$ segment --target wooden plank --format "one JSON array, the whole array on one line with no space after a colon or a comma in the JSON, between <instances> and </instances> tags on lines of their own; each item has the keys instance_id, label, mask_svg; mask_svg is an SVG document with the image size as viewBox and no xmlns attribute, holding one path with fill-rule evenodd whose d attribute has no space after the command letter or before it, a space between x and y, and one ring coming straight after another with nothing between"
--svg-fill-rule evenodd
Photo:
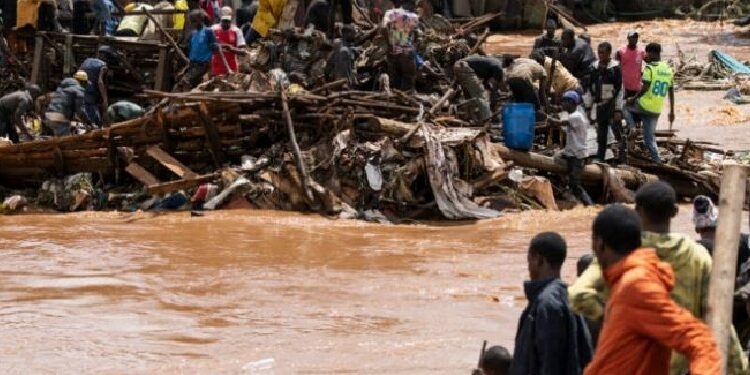
<instances>
[{"instance_id":1,"label":"wooden plank","mask_svg":"<svg viewBox=\"0 0 750 375\"><path fill-rule=\"evenodd\" d=\"M186 179L194 178L198 175L194 172L156 145L150 147L146 150L146 154L153 158L181 178Z\"/></svg>"},{"instance_id":2,"label":"wooden plank","mask_svg":"<svg viewBox=\"0 0 750 375\"><path fill-rule=\"evenodd\" d=\"M159 58L154 85L154 89L158 91L165 91L168 87L167 80L169 76L168 70L171 65L169 60L168 62L169 55L167 46L161 46L159 52Z\"/></svg>"},{"instance_id":3,"label":"wooden plank","mask_svg":"<svg viewBox=\"0 0 750 375\"><path fill-rule=\"evenodd\" d=\"M42 72L42 65L44 50L44 46L45 42L44 38L40 36L36 36L35 38L34 55L32 65L31 83L39 85L44 89L46 88L44 84L43 86L41 80Z\"/></svg>"},{"instance_id":4,"label":"wooden plank","mask_svg":"<svg viewBox=\"0 0 750 375\"><path fill-rule=\"evenodd\" d=\"M747 167L739 165L729 165L724 168L720 191L719 204L719 215L715 246L712 256L713 260L709 289L709 312L706 320L714 333L721 357L721 374L727 374L727 362L731 348L732 325L728 323L732 321L734 295L735 287L735 274L742 219L742 211L744 206L747 178Z\"/></svg>"},{"instance_id":5,"label":"wooden plank","mask_svg":"<svg viewBox=\"0 0 750 375\"><path fill-rule=\"evenodd\" d=\"M157 185L161 183L156 177L140 165L135 162L131 162L125 169L128 173L139 181L146 186Z\"/></svg>"},{"instance_id":6,"label":"wooden plank","mask_svg":"<svg viewBox=\"0 0 750 375\"><path fill-rule=\"evenodd\" d=\"M66 35L65 40L63 61L64 59L63 70L64 75L72 75L74 69L76 65L73 53L72 40L73 42L73 34L69 35Z\"/></svg>"},{"instance_id":7,"label":"wooden plank","mask_svg":"<svg viewBox=\"0 0 750 375\"><path fill-rule=\"evenodd\" d=\"M188 189L197 186L202 183L210 181L220 177L220 173L210 173L212 174L198 175L191 178L161 183L151 184L146 187L149 194L165 194L180 190Z\"/></svg>"},{"instance_id":8,"label":"wooden plank","mask_svg":"<svg viewBox=\"0 0 750 375\"><path fill-rule=\"evenodd\" d=\"M201 102L199 112L204 128L206 131L206 138L208 141L212 154L215 166L218 167L222 166L225 160L220 137L219 132L211 116L211 114L205 102Z\"/></svg>"}]
</instances>

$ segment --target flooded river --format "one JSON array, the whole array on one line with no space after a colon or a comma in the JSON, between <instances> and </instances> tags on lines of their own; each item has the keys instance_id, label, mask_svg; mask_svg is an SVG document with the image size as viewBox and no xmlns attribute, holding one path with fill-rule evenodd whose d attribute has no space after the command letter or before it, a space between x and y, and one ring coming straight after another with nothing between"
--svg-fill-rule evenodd
<instances>
[{"instance_id":1,"label":"flooded river","mask_svg":"<svg viewBox=\"0 0 750 375\"><path fill-rule=\"evenodd\" d=\"M588 251L590 222L596 210L579 209L561 213L525 212L483 222L446 225L419 224L396 226L347 221L333 221L317 216L257 211L212 212L207 217L191 218L188 213L156 214L93 213L0 217L0 299L0 324L3 340L0 356L4 374L85 373L132 374L241 374L244 363L274 358L273 369L262 374L465 374L475 365L482 340L512 348L517 320L525 303L520 283L527 277L525 251L531 235L542 230L559 230L569 240L569 259L564 268L564 279L573 281L576 257ZM680 229L690 230L687 212L680 217Z\"/></svg>"},{"instance_id":2,"label":"flooded river","mask_svg":"<svg viewBox=\"0 0 750 375\"><path fill-rule=\"evenodd\" d=\"M196 219L183 212L164 215L108 213L0 217L0 335L0 374L242 374L245 363L273 358L273 369L264 374L467 374L475 366L482 339L512 348L517 320L525 303L520 284L527 276L525 253L529 238L543 229L561 231L569 242L569 260L564 266L564 279L573 281L576 258L590 250L590 222L596 211L581 209L559 213L527 212L476 223L377 225L286 213L254 211L221 211ZM702 57L715 44L731 53L748 53L736 29L702 29L694 24L669 22L600 25L590 29L595 44L606 38L622 41L626 29L640 27L644 39L662 37L668 57L675 55L675 40L685 51ZM750 149L748 121L720 129L708 123L724 93L678 93L677 124L681 136L715 141L725 146ZM487 47L495 52L527 53L534 34L492 36ZM678 219L677 230L692 233L687 206Z\"/></svg>"}]
</instances>

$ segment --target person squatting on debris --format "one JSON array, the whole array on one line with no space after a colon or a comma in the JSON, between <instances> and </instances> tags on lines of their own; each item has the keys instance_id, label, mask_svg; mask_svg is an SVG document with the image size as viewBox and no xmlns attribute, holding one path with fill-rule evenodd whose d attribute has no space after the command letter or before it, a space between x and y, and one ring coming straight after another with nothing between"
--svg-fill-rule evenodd
<instances>
[{"instance_id":1,"label":"person squatting on debris","mask_svg":"<svg viewBox=\"0 0 750 375\"><path fill-rule=\"evenodd\" d=\"M590 72L590 67L596 58L590 45L587 41L579 37L577 38L574 30L570 29L565 29L561 35L561 40L562 50L559 59L565 68L578 79L582 86L586 86L586 80Z\"/></svg>"},{"instance_id":2,"label":"person squatting on debris","mask_svg":"<svg viewBox=\"0 0 750 375\"><path fill-rule=\"evenodd\" d=\"M584 110L581 106L581 97L576 91L569 91L563 94L562 101L562 108L568 115L566 120L562 120L550 118L549 121L553 125L566 127L566 144L561 156L567 162L568 184L572 194L586 206L593 204L592 200L581 184L581 178L587 156L587 135L590 124Z\"/></svg>"},{"instance_id":3,"label":"person squatting on debris","mask_svg":"<svg viewBox=\"0 0 750 375\"><path fill-rule=\"evenodd\" d=\"M585 371L586 375L606 374L611 375L665 375L669 373L669 363L670 349L686 355L689 361L691 375L715 375L720 373L720 355L711 330L702 322L670 298L670 291L677 285L670 263L661 262L654 249L644 247L641 240L641 222L637 213L626 206L617 204L608 207L598 214L592 226L593 251L603 271L603 278L612 291L608 299L606 318L593 359Z\"/></svg>"},{"instance_id":4,"label":"person squatting on debris","mask_svg":"<svg viewBox=\"0 0 750 375\"><path fill-rule=\"evenodd\" d=\"M78 70L87 73L88 81L85 87L84 109L87 122L98 127L103 125L102 113L106 113L109 101L106 83L106 79L108 71L108 63L115 60L114 53L111 47L107 45L101 45L98 50L98 58L88 58L83 61Z\"/></svg>"},{"instance_id":5,"label":"person squatting on debris","mask_svg":"<svg viewBox=\"0 0 750 375\"><path fill-rule=\"evenodd\" d=\"M252 21L250 28L245 36L245 40L247 44L252 44L261 38L265 38L268 34L269 30L277 26L280 20L288 0L259 0L257 11Z\"/></svg>"},{"instance_id":6,"label":"person squatting on debris","mask_svg":"<svg viewBox=\"0 0 750 375\"><path fill-rule=\"evenodd\" d=\"M223 76L229 74L238 72L238 63L237 54L246 52L240 49L245 46L245 40L240 29L236 26L232 24L232 9L224 6L221 10L221 19L219 24L213 26L213 31L218 46L213 54L211 66L212 76Z\"/></svg>"},{"instance_id":7,"label":"person squatting on debris","mask_svg":"<svg viewBox=\"0 0 750 375\"><path fill-rule=\"evenodd\" d=\"M668 117L671 124L674 120L674 87L673 82L674 74L670 66L661 60L661 44L651 43L646 46L646 57L647 65L643 68L642 79L642 89L636 96L628 99L628 110L633 118L642 122L643 128L643 140L652 160L657 163L661 163L655 136L656 127L662 110L665 98L669 96L670 111Z\"/></svg>"},{"instance_id":8,"label":"person squatting on debris","mask_svg":"<svg viewBox=\"0 0 750 375\"><path fill-rule=\"evenodd\" d=\"M547 99L545 95L539 95L536 88L534 86L534 82L538 82L539 87L546 87L547 74L543 66L534 60L525 58L518 58L512 61L507 71L507 77L506 82L513 96L515 102L533 104L537 113L537 119L543 117L540 113L542 105L547 106Z\"/></svg>"},{"instance_id":9,"label":"person squatting on debris","mask_svg":"<svg viewBox=\"0 0 750 375\"><path fill-rule=\"evenodd\" d=\"M663 181L645 183L636 193L636 210L642 223L641 240L642 247L655 249L658 258L672 266L675 281L670 293L674 301L700 319L705 318L708 306L708 292L711 269L711 258L706 250L687 235L671 232L671 222L678 212L677 197L673 188ZM604 315L605 301L608 301L611 285L605 283L599 263L594 262L586 270L569 288L569 296L572 309L590 319L599 319ZM742 350L735 331L732 329L732 338L729 354L727 374L735 375L746 374L748 370L748 361ZM689 370L684 356L673 354L671 362L671 375L682 375ZM598 345L602 343L604 332L601 331ZM608 326L610 318L608 314L604 327Z\"/></svg>"},{"instance_id":10,"label":"person squatting on debris","mask_svg":"<svg viewBox=\"0 0 750 375\"><path fill-rule=\"evenodd\" d=\"M121 122L133 119L140 117L144 115L145 111L141 106L131 102L127 101L119 101L111 105L110 105L107 111L109 119L114 123Z\"/></svg>"},{"instance_id":11,"label":"person squatting on debris","mask_svg":"<svg viewBox=\"0 0 750 375\"><path fill-rule=\"evenodd\" d=\"M567 246L565 241L558 233L546 232L537 235L532 239L528 249L527 258L530 280L524 283L524 291L528 301L528 305L521 315L515 340L514 358L510 374L517 375L555 374L570 375L580 374L591 359L593 351L588 330L583 318L572 312L568 306L567 285L560 279L560 271L567 255Z\"/></svg>"},{"instance_id":12,"label":"person squatting on debris","mask_svg":"<svg viewBox=\"0 0 750 375\"><path fill-rule=\"evenodd\" d=\"M419 22L418 17L414 12L414 0L398 0L394 3L399 7L387 11L384 16L383 21L383 28L386 30L389 47L387 57L388 75L390 79L391 87L402 91L414 91L417 71L416 54L414 43L417 27Z\"/></svg>"},{"instance_id":13,"label":"person squatting on debris","mask_svg":"<svg viewBox=\"0 0 750 375\"><path fill-rule=\"evenodd\" d=\"M513 361L513 357L505 347L501 346L492 346L483 353L480 360L479 368L473 371L471 375L510 375L510 370Z\"/></svg>"},{"instance_id":14,"label":"person squatting on debris","mask_svg":"<svg viewBox=\"0 0 750 375\"><path fill-rule=\"evenodd\" d=\"M0 98L0 136L7 137L13 143L19 143L20 139L17 128L30 140L33 138L26 127L24 117L34 112L34 101L41 93L41 89L36 85L29 85L23 90L12 92Z\"/></svg>"},{"instance_id":15,"label":"person squatting on debris","mask_svg":"<svg viewBox=\"0 0 750 375\"><path fill-rule=\"evenodd\" d=\"M610 43L604 42L598 45L597 51L599 59L592 65L590 83L588 90L593 102L591 113L592 118L597 124L597 159L604 163L606 159L606 151L608 147L608 141L609 129L611 129L619 145L618 159L620 163L627 163L627 147L626 140L622 133L622 109L623 105L622 88L622 77L620 68L617 61L612 60L612 47Z\"/></svg>"},{"instance_id":16,"label":"person squatting on debris","mask_svg":"<svg viewBox=\"0 0 750 375\"><path fill-rule=\"evenodd\" d=\"M84 110L85 102L85 90L84 86L88 84L88 77L85 71L80 70L71 78L65 78L59 85L56 90L52 95L50 102L46 109L44 120L44 124L48 131L51 131L54 136L66 136L71 135L71 123L76 115L82 121L87 118Z\"/></svg>"},{"instance_id":17,"label":"person squatting on debris","mask_svg":"<svg viewBox=\"0 0 750 375\"><path fill-rule=\"evenodd\" d=\"M205 12L201 10L192 10L189 15L189 20L194 30L191 33L189 39L189 65L181 83L183 87L189 89L194 88L201 83L203 77L208 71L210 62L213 56L213 51L217 49L217 44L216 37L211 28L205 26Z\"/></svg>"},{"instance_id":18,"label":"person squatting on debris","mask_svg":"<svg viewBox=\"0 0 750 375\"><path fill-rule=\"evenodd\" d=\"M580 93L584 93L578 81L557 59L545 56L541 51L537 50L530 55L530 58L536 61L544 67L547 76L546 85L540 88L540 95L544 95L548 98L554 91L553 102L556 104L560 103L561 98L564 93L568 91L575 91Z\"/></svg>"},{"instance_id":19,"label":"person squatting on debris","mask_svg":"<svg viewBox=\"0 0 750 375\"><path fill-rule=\"evenodd\" d=\"M417 11L421 25L425 31L431 30L438 34L447 35L453 33L455 30L453 26L446 18L439 14L435 14L433 4L431 0L417 0Z\"/></svg>"},{"instance_id":20,"label":"person squatting on debris","mask_svg":"<svg viewBox=\"0 0 750 375\"><path fill-rule=\"evenodd\" d=\"M491 95L487 91L485 87L491 90L498 90L499 86L503 81L503 64L501 60L493 57L476 55L472 55L458 61L454 64L453 71L456 80L468 93L470 98L478 99L479 115L479 120L483 122L490 121L493 113L491 106L490 99Z\"/></svg>"},{"instance_id":21,"label":"person squatting on debris","mask_svg":"<svg viewBox=\"0 0 750 375\"><path fill-rule=\"evenodd\" d=\"M547 19L545 25L545 32L540 36L536 38L533 47L532 52L538 51L547 56L554 58L558 58L562 46L560 39L555 36L557 26L557 22L553 19Z\"/></svg>"}]
</instances>

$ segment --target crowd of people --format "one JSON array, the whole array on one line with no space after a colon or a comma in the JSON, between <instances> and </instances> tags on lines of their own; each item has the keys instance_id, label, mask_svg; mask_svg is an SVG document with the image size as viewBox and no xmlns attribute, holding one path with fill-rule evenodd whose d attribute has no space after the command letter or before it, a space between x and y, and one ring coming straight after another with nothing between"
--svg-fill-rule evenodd
<instances>
[{"instance_id":1,"label":"crowd of people","mask_svg":"<svg viewBox=\"0 0 750 375\"><path fill-rule=\"evenodd\" d=\"M500 92L509 92L515 102L533 104L539 120L547 120L550 126L565 129L567 137L560 154L567 164L569 188L572 195L584 204L592 204L592 199L581 184L581 174L588 161L627 163L629 144L636 127L642 127L645 150L654 162L661 162L655 136L656 126L667 97L670 103L669 120L674 121L673 71L661 58L661 46L655 42L641 47L637 31L628 32L626 44L616 49L606 40L598 44L595 54L588 37L566 28L557 36L558 25L555 19L548 19L542 36L536 39L528 57L512 58L484 54L481 50L474 53L467 47L451 54L443 74L460 86L467 97L477 99L476 125L491 127L502 104ZM249 46L268 37L271 30L279 26L287 2L283 0L244 0L235 10L218 0L180 0L152 5L125 0L86 0L94 11L96 22L88 29L78 24L88 19L75 16L78 2L73 3L73 18L66 26L73 32L98 33L105 35L138 35L149 22L147 17L134 11L146 9L186 9L187 14L176 14L169 19L170 27L186 27L184 45L189 62L184 74L179 76L174 90L181 91L193 89L210 77L222 77L241 70L237 57L248 53ZM143 111L132 102L121 102L111 109L107 92L108 65L116 62L117 58L111 48L105 45L100 48L97 56L85 60L73 77L65 77L45 108L36 110L48 135L63 136L75 131L74 122L86 123L89 129L105 126L112 122L109 113L139 114ZM425 52L419 41L420 35L454 32L450 24L433 11L433 2L421 0L418 7L414 0L394 0L392 9L377 9L372 11L379 21L379 30L385 45L385 63L382 69L387 75L390 88L414 93L418 74L432 69L422 57ZM304 4L304 20L300 23L308 30L317 30L333 39L326 66L328 82L345 77L350 85L356 85L355 51L350 46L358 27L352 22L352 0L315 0ZM33 107L27 103L41 93L34 87L9 94L0 99L0 120L4 134L14 143L20 140L16 128L24 133L23 118ZM307 74L298 70L310 66L309 61L284 66L289 77ZM592 153L587 141L589 129L597 128L597 148ZM301 55L322 53L299 47L296 52ZM618 147L610 153L610 133L615 137ZM324 82L309 80L306 85L309 90ZM344 25L335 28L337 15ZM81 91L83 96L83 109L79 108Z\"/></svg>"},{"instance_id":2,"label":"crowd of people","mask_svg":"<svg viewBox=\"0 0 750 375\"><path fill-rule=\"evenodd\" d=\"M531 240L527 253L529 280L523 283L528 303L519 320L513 355L502 347L493 347L484 354L476 373L489 375L506 374L520 375L541 374L636 374L650 375L720 374L720 356L714 336L704 322L708 309L708 289L712 265L713 238L718 218L717 208L707 196L696 197L694 204L693 221L700 240L672 231L672 221L678 211L678 200L673 188L664 182L650 182L637 190L635 209L619 204L605 207L595 218L592 225L592 254L585 255L578 262L578 279L568 287L560 278L561 267L568 255L566 241L560 234L552 232L540 233ZM734 322L727 357L727 374L748 374L748 356L741 343L747 343L748 301L748 270L750 266L747 235L743 234L740 240Z\"/></svg>"}]
</instances>

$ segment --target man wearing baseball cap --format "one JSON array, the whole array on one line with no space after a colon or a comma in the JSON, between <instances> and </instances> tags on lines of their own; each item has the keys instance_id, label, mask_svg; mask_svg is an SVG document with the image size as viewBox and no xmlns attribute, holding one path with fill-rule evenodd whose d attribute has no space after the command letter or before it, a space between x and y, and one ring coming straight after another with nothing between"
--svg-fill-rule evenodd
<instances>
[{"instance_id":1,"label":"man wearing baseball cap","mask_svg":"<svg viewBox=\"0 0 750 375\"><path fill-rule=\"evenodd\" d=\"M567 120L561 120L550 118L549 120L552 125L565 126L567 135L565 148L562 153L562 158L566 160L567 164L568 181L571 192L586 206L593 204L591 199L581 184L581 177L585 164L585 159L587 156L587 139L588 129L590 125L588 118L580 105L582 101L579 93L575 91L567 91L562 96L561 103L563 111L567 112L568 116Z\"/></svg>"},{"instance_id":2,"label":"man wearing baseball cap","mask_svg":"<svg viewBox=\"0 0 750 375\"><path fill-rule=\"evenodd\" d=\"M219 45L219 49L214 51L212 59L212 75L217 76L222 76L238 72L238 65L237 54L245 52L239 48L246 46L244 37L240 29L232 23L232 8L224 6L221 10L221 14L220 23L213 26L213 31L216 37L217 42Z\"/></svg>"}]
</instances>

